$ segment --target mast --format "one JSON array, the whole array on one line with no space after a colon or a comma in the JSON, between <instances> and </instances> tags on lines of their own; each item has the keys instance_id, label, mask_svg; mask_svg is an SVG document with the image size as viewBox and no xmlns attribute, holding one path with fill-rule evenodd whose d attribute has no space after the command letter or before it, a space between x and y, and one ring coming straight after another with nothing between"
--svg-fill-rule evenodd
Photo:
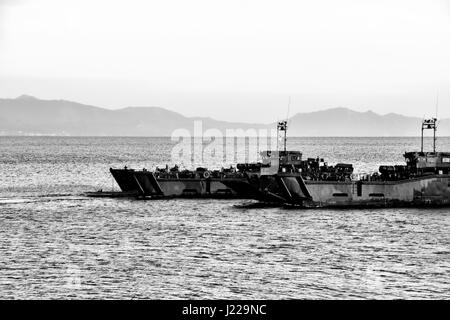
<instances>
[{"instance_id":1,"label":"mast","mask_svg":"<svg viewBox=\"0 0 450 320\"><path fill-rule=\"evenodd\" d=\"M285 153L287 149L287 120L283 120L283 121L278 122L277 128L278 136L278 141L282 139L283 139L283 149Z\"/></svg>"},{"instance_id":2,"label":"mast","mask_svg":"<svg viewBox=\"0 0 450 320\"><path fill-rule=\"evenodd\" d=\"M433 151L435 154L436 150L436 140L437 122L437 118L430 118L432 119L427 119L423 120L422 125L421 145L421 151L423 154L424 150L424 130L433 129Z\"/></svg>"}]
</instances>

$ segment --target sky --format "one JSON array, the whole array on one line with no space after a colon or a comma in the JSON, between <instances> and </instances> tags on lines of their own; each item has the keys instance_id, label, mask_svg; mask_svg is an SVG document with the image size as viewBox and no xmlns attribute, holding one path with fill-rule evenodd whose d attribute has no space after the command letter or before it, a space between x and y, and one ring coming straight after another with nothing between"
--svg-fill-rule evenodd
<instances>
[{"instance_id":1,"label":"sky","mask_svg":"<svg viewBox=\"0 0 450 320\"><path fill-rule=\"evenodd\" d=\"M222 120L267 123L300 112L308 112L344 106L359 111L371 110L380 114L395 113L421 117L434 115L438 99L439 118L450 118L450 0L317 0L311 1L219 0L125 0L0 0L0 98L13 98L24 93L44 99L65 99L112 109L130 106L159 106L190 116L205 116Z\"/></svg>"}]
</instances>

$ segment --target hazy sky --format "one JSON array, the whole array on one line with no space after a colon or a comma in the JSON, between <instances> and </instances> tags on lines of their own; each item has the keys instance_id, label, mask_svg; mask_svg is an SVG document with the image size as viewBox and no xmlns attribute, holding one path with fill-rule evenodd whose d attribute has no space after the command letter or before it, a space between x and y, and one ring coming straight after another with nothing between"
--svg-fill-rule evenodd
<instances>
[{"instance_id":1,"label":"hazy sky","mask_svg":"<svg viewBox=\"0 0 450 320\"><path fill-rule=\"evenodd\" d=\"M363 111L370 110L380 113L395 112L414 116L433 115L439 90L440 117L450 117L450 0L316 0L312 1L214 0L141 0L0 0L0 97L11 98L25 93L46 99L67 99L108 108L116 108L128 106L160 106L189 115L209 116L223 120L269 122L286 116L289 96L291 96L290 114L341 106Z\"/></svg>"}]
</instances>

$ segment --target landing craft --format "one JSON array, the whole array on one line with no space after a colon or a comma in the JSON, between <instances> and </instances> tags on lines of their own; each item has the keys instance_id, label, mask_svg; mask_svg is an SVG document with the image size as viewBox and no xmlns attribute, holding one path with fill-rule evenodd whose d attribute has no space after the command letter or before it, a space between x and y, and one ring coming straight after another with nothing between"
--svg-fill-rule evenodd
<instances>
[{"instance_id":1,"label":"landing craft","mask_svg":"<svg viewBox=\"0 0 450 320\"><path fill-rule=\"evenodd\" d=\"M205 168L198 168L194 170L181 170L176 166L172 168L158 169L154 171L128 169L109 169L122 191L121 195L147 199L187 197L198 198L233 198L254 199L267 203L298 206L307 208L324 207L383 207L406 206L450 206L450 152L436 152L436 139L437 119L433 118L422 122L422 144L421 151L404 153L406 165L387 166L381 165L378 173L355 177L352 164L339 163L332 167L321 158L313 158L303 159L301 152L286 150L287 121L278 122L278 135L285 141L282 150L261 152L262 161L257 163L242 163L230 168L211 171ZM423 132L427 129L434 129L433 152L423 152ZM108 196L108 193L91 193L90 196ZM116 193L109 196L118 196Z\"/></svg>"},{"instance_id":2,"label":"landing craft","mask_svg":"<svg viewBox=\"0 0 450 320\"><path fill-rule=\"evenodd\" d=\"M263 202L277 203L305 207L385 207L408 206L450 206L450 152L436 152L435 142L436 138L437 120L434 118L429 120L424 120L422 126L422 147L420 152L407 152L403 155L407 164L394 166L380 166L379 173L354 178L352 164L338 164L331 168L321 159L311 159L298 161L298 157L293 156L289 151L280 152L276 155L267 154L266 162L269 166L261 170L260 174L248 174L248 181L227 181L223 184L242 193L250 192L257 195L254 198ZM433 152L423 152L423 133L424 129L434 129L434 135ZM280 128L288 129L284 124Z\"/></svg>"}]
</instances>

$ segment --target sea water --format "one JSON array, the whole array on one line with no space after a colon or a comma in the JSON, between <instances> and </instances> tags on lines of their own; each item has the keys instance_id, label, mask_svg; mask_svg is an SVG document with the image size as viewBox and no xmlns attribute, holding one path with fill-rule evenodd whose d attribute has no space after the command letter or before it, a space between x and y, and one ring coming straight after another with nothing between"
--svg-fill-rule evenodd
<instances>
[{"instance_id":1,"label":"sea water","mask_svg":"<svg viewBox=\"0 0 450 320\"><path fill-rule=\"evenodd\" d=\"M299 298L328 299L389 298L450 299L450 209L368 209L342 210L320 209L308 210L258 206L251 200L231 200L191 199L140 201L125 199L87 198L82 193L89 191L118 189L108 171L110 167L154 168L171 164L171 151L175 143L168 138L94 137L0 137L0 298L50 299L63 298L175 299L179 298L242 299L276 299ZM375 172L380 164L403 164L403 152L419 150L420 138L289 138L288 149L302 151L305 157L322 157L330 163L353 163L357 173ZM438 150L450 150L450 138L439 138ZM219 167L224 163L208 162L204 166Z\"/></svg>"}]
</instances>

